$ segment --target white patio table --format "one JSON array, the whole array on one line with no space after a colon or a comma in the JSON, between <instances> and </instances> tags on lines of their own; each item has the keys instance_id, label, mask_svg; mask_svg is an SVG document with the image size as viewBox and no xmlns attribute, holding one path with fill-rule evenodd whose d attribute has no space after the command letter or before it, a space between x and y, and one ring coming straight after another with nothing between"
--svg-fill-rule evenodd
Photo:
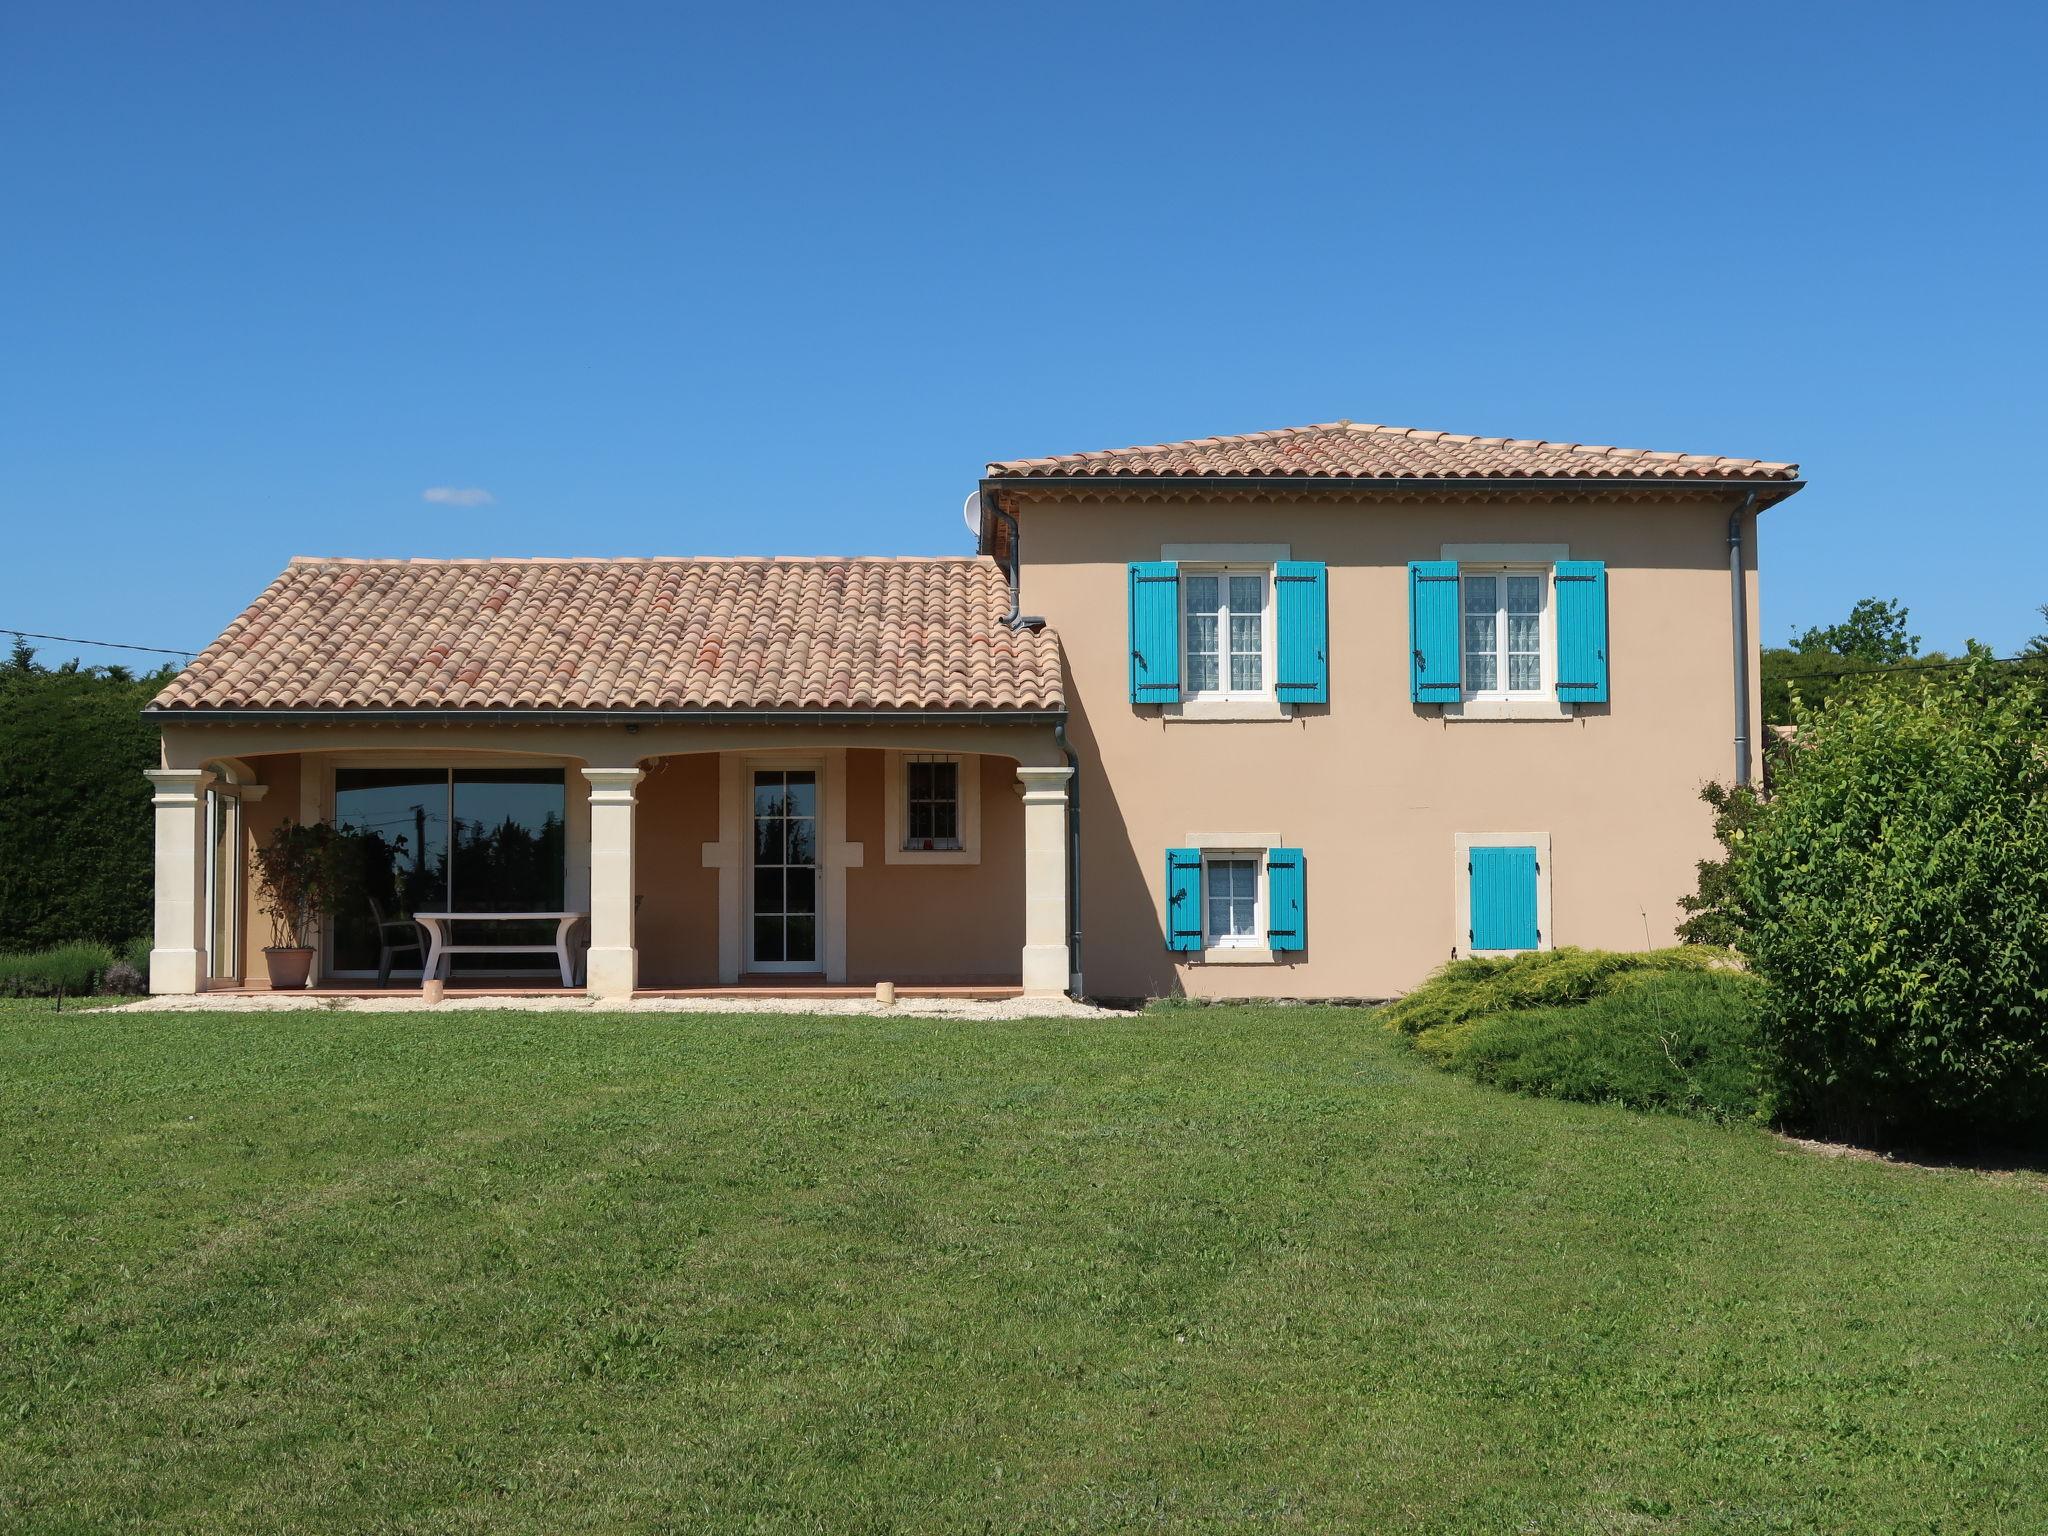
<instances>
[{"instance_id":1,"label":"white patio table","mask_svg":"<svg viewBox=\"0 0 2048 1536\"><path fill-rule=\"evenodd\" d=\"M423 979L437 978L443 958L458 954L555 953L564 987L573 987L575 963L569 945L573 928L588 917L586 912L552 911L548 912L414 912L412 917L428 930L429 946L422 970ZM466 922L553 922L557 925L553 941L518 944L464 944L453 942L455 924Z\"/></svg>"}]
</instances>

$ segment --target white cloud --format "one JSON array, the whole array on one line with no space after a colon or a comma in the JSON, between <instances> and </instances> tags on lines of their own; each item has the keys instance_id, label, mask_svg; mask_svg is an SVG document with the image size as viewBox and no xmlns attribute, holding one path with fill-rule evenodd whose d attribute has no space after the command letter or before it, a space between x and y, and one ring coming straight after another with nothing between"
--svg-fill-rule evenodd
<instances>
[{"instance_id":1,"label":"white cloud","mask_svg":"<svg viewBox=\"0 0 2048 1536\"><path fill-rule=\"evenodd\" d=\"M489 491L478 487L464 487L434 486L422 492L422 499L429 503L455 507L468 508L493 504L494 498Z\"/></svg>"}]
</instances>

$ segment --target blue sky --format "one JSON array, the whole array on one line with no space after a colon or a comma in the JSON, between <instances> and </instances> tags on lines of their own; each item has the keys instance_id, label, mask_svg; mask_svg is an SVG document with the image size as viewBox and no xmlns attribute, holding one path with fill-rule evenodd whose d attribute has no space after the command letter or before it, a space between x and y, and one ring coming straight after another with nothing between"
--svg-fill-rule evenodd
<instances>
[{"instance_id":1,"label":"blue sky","mask_svg":"<svg viewBox=\"0 0 2048 1536\"><path fill-rule=\"evenodd\" d=\"M1336 419L1800 460L1811 488L1765 518L1764 638L1841 615L1865 593L1903 598L1928 646L2021 645L2048 596L2042 484L2048 228L2038 73L2048 29L2039 7L1759 6L730 7L517 5L121 6L12 0L0 25L0 626L196 648L296 552L357 555L960 552L959 506L986 460ZM485 505L423 500L433 487L488 491Z\"/></svg>"}]
</instances>

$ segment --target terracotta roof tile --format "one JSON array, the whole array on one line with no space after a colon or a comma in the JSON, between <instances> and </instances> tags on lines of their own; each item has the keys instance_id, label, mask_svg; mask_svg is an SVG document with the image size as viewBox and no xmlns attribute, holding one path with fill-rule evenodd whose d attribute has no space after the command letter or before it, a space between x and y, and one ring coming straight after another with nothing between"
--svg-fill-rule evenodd
<instances>
[{"instance_id":1,"label":"terracotta roof tile","mask_svg":"<svg viewBox=\"0 0 2048 1536\"><path fill-rule=\"evenodd\" d=\"M1008 586L990 559L726 559L355 561L300 557L154 700L160 709L276 708L584 709L771 708L1059 709L1063 703L1058 643L1051 630L1011 631Z\"/></svg>"},{"instance_id":2,"label":"terracotta roof tile","mask_svg":"<svg viewBox=\"0 0 2048 1536\"><path fill-rule=\"evenodd\" d=\"M1257 433L1070 455L992 462L986 470L990 478L1070 477L1290 477L1336 479L1635 479L1796 480L1797 464L1523 439L1490 438L1340 421Z\"/></svg>"}]
</instances>

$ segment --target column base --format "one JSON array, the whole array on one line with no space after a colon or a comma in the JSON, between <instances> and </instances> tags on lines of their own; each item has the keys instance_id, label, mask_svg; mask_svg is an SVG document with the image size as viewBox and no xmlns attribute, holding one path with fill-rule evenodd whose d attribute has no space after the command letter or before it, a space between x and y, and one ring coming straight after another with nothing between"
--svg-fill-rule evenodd
<instances>
[{"instance_id":1,"label":"column base","mask_svg":"<svg viewBox=\"0 0 2048 1536\"><path fill-rule=\"evenodd\" d=\"M590 997L615 1000L630 999L637 984L637 950L633 948L592 948L586 954L586 992Z\"/></svg>"},{"instance_id":2,"label":"column base","mask_svg":"<svg viewBox=\"0 0 2048 1536\"><path fill-rule=\"evenodd\" d=\"M1026 996L1064 996L1070 982L1068 949L1063 945L1027 945L1022 948L1021 983Z\"/></svg>"},{"instance_id":3,"label":"column base","mask_svg":"<svg viewBox=\"0 0 2048 1536\"><path fill-rule=\"evenodd\" d=\"M152 949L149 960L149 989L152 995L192 995L205 991L204 954L194 949Z\"/></svg>"}]
</instances>

